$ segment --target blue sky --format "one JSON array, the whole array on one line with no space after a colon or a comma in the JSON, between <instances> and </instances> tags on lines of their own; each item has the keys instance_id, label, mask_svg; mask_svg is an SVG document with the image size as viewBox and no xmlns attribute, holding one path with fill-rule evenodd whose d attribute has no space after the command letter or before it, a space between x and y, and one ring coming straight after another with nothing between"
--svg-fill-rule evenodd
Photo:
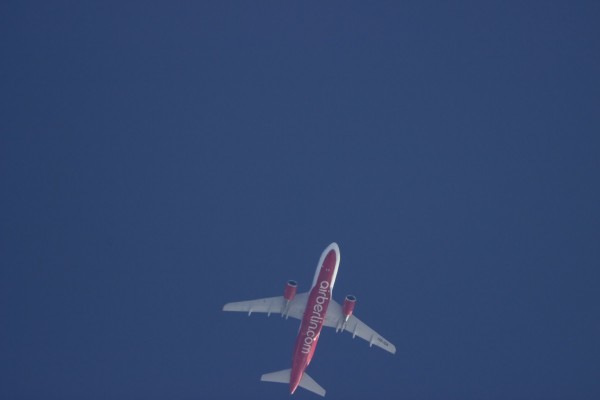
<instances>
[{"instance_id":1,"label":"blue sky","mask_svg":"<svg viewBox=\"0 0 600 400\"><path fill-rule=\"evenodd\" d=\"M357 295L356 314L397 346L395 357L347 335L324 330L309 373L335 399L596 399L600 394L600 267L600 164L600 64L599 5L595 2L378 2L281 3L277 2L60 2L6 1L0 5L1 86L0 151L0 397L8 399L287 398L286 386L258 382L261 374L289 367L298 321L220 312L225 302L282 294L286 279L298 279L301 292L309 287L321 251L334 240L341 246L341 263L334 296ZM316 398L313 394L298 390L295 399Z\"/></svg>"}]
</instances>

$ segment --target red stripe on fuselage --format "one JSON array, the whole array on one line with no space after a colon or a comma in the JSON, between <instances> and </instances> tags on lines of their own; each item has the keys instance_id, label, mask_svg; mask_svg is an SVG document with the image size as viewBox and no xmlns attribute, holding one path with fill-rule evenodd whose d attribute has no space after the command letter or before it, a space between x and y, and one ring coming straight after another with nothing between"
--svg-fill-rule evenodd
<instances>
[{"instance_id":1,"label":"red stripe on fuselage","mask_svg":"<svg viewBox=\"0 0 600 400\"><path fill-rule=\"evenodd\" d=\"M290 392L294 393L301 379L305 369L309 364L313 356L325 318L328 306L331 299L331 289L334 283L335 275L336 270L339 264L339 250L335 244L328 247L324 253L327 252L320 266L317 279L309 294L303 318L294 349L292 366L290 378Z\"/></svg>"}]
</instances>

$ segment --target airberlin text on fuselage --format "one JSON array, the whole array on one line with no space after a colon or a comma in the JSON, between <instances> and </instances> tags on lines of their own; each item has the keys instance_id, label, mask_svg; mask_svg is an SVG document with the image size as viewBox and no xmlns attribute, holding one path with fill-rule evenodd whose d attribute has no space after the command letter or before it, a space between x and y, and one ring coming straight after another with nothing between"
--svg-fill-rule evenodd
<instances>
[{"instance_id":1,"label":"airberlin text on fuselage","mask_svg":"<svg viewBox=\"0 0 600 400\"><path fill-rule=\"evenodd\" d=\"M311 316L308 324L308 328L302 344L302 354L309 354L316 335L316 330L321 324L324 317L323 312L323 305L328 299L328 294L329 282L325 280L320 282L318 292L318 296L316 297Z\"/></svg>"}]
</instances>

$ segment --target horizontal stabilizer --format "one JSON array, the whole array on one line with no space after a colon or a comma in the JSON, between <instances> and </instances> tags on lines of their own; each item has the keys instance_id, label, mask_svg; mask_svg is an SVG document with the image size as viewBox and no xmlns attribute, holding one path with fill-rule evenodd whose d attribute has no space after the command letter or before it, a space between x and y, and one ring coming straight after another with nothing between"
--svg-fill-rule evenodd
<instances>
[{"instance_id":1,"label":"horizontal stabilizer","mask_svg":"<svg viewBox=\"0 0 600 400\"><path fill-rule=\"evenodd\" d=\"M301 387L312 392L324 397L326 392L324 388L323 388L317 383L305 372L303 375L299 385Z\"/></svg>"},{"instance_id":2,"label":"horizontal stabilizer","mask_svg":"<svg viewBox=\"0 0 600 400\"><path fill-rule=\"evenodd\" d=\"M285 369L280 371L264 374L261 377L261 381L280 383L289 383L290 379L291 369ZM305 372L304 372L300 382L299 386L305 389L321 396L325 396L326 390L317 383Z\"/></svg>"},{"instance_id":3,"label":"horizontal stabilizer","mask_svg":"<svg viewBox=\"0 0 600 400\"><path fill-rule=\"evenodd\" d=\"M285 369L280 371L264 374L261 377L261 381L280 383L289 383L290 381L290 377L291 369Z\"/></svg>"}]
</instances>

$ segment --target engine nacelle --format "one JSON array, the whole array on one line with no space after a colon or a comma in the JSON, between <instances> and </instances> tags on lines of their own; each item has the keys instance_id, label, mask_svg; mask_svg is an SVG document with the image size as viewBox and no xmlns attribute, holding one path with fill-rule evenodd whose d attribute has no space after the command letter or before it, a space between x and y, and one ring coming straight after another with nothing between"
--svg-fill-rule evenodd
<instances>
[{"instance_id":1,"label":"engine nacelle","mask_svg":"<svg viewBox=\"0 0 600 400\"><path fill-rule=\"evenodd\" d=\"M297 282L293 280L288 280L284 289L284 294L283 296L286 301L292 301L295 296L297 288Z\"/></svg>"},{"instance_id":2,"label":"engine nacelle","mask_svg":"<svg viewBox=\"0 0 600 400\"><path fill-rule=\"evenodd\" d=\"M356 297L352 295L347 295L345 298L343 305L342 312L344 316L344 321L346 322L352 314L356 303Z\"/></svg>"},{"instance_id":3,"label":"engine nacelle","mask_svg":"<svg viewBox=\"0 0 600 400\"><path fill-rule=\"evenodd\" d=\"M285 286L284 291L284 303L282 304L281 315L287 319L290 306L291 302L295 296L297 288L297 282L293 280L288 280Z\"/></svg>"}]
</instances>

